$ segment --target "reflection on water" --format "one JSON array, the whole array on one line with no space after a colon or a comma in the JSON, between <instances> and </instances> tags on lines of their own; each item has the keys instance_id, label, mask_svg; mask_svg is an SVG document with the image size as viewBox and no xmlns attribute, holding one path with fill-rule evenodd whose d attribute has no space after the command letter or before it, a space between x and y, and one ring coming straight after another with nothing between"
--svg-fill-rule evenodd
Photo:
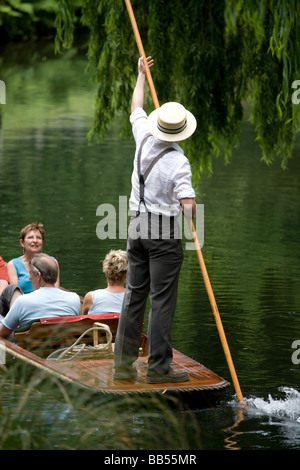
<instances>
[{"instance_id":1,"label":"reflection on water","mask_svg":"<svg viewBox=\"0 0 300 470\"><path fill-rule=\"evenodd\" d=\"M188 414L165 411L165 422L170 424L169 435L161 441L163 448L185 448L223 449L232 444L232 448L293 448L299 444L299 399L297 390L299 367L291 362L293 340L300 339L299 206L300 142L296 142L295 154L287 171L283 172L278 162L268 168L261 162L252 127L247 121L242 126L241 146L235 152L229 166L220 159L215 161L213 177L203 176L198 185L198 202L204 205L205 218L203 254L241 387L247 406L241 419L232 386L224 395L220 406L212 410L194 410ZM93 118L94 87L85 74L86 58L73 55L53 58L52 53L35 51L25 56L2 59L3 78L7 85L6 105L1 105L0 153L0 255L7 260L20 255L19 232L24 225L33 221L43 221L46 231L45 249L59 260L62 285L83 295L88 291L105 285L100 262L111 248L126 248L126 239L100 240L96 236L97 207L105 202L118 208L119 196L129 196L134 146L132 139L119 138L119 123L112 127L102 144L89 144L86 137ZM178 305L173 328L173 345L230 381L230 377L195 253L186 250L180 280ZM53 406L49 403L41 407L40 415L58 436L67 422L80 435L80 410L76 411L77 429L70 405ZM145 438L145 415L141 412L131 415L129 441L118 441L120 445L145 448L159 444ZM22 408L26 420L36 423L32 407ZM5 414L13 397L7 388L2 410ZM88 439L76 441L76 445L88 448ZM53 417L64 416L48 424L49 416ZM93 429L97 433L102 423L97 422ZM177 434L175 422L185 439Z\"/></svg>"}]
</instances>

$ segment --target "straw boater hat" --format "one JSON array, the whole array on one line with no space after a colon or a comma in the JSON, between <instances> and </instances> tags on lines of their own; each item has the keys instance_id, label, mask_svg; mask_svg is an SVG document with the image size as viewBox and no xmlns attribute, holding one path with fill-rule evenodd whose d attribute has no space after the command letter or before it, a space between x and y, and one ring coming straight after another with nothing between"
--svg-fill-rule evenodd
<instances>
[{"instance_id":1,"label":"straw boater hat","mask_svg":"<svg viewBox=\"0 0 300 470\"><path fill-rule=\"evenodd\" d=\"M152 135L161 140L171 142L175 142L185 140L193 134L197 125L195 117L180 104L176 102L169 102L154 110L148 117L148 128Z\"/></svg>"}]
</instances>

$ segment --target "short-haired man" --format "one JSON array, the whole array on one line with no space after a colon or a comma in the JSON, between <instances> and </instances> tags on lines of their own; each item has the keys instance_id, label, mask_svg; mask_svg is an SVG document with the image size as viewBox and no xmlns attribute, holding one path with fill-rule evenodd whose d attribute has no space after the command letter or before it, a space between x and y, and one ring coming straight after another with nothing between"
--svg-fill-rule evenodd
<instances>
[{"instance_id":1,"label":"short-haired man","mask_svg":"<svg viewBox=\"0 0 300 470\"><path fill-rule=\"evenodd\" d=\"M56 261L51 257L44 253L40 253L33 256L29 263L30 277L34 290L33 292L20 296L15 302L4 319L0 328L0 337L8 338L14 330L27 328L34 321L44 318L56 317L72 315L80 315L80 297L75 293L65 291L55 286L58 275L58 267Z\"/></svg>"}]
</instances>

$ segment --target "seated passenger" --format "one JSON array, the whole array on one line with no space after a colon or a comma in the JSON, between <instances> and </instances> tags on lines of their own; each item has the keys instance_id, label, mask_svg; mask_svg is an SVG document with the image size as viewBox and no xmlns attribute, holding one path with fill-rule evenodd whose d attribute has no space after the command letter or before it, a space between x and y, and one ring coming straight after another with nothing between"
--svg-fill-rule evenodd
<instances>
[{"instance_id":1,"label":"seated passenger","mask_svg":"<svg viewBox=\"0 0 300 470\"><path fill-rule=\"evenodd\" d=\"M8 338L17 328L22 329L29 327L32 322L43 318L58 317L70 315L80 315L80 297L75 293L65 291L55 287L58 274L58 266L55 260L51 257L43 253L40 253L33 256L29 263L30 279L35 290L34 292L18 297L6 316L3 320L0 329L0 337Z\"/></svg>"},{"instance_id":2,"label":"seated passenger","mask_svg":"<svg viewBox=\"0 0 300 470\"><path fill-rule=\"evenodd\" d=\"M4 289L8 286L9 282L7 271L7 267L4 261L0 255L0 295L1 295Z\"/></svg>"},{"instance_id":3,"label":"seated passenger","mask_svg":"<svg viewBox=\"0 0 300 470\"><path fill-rule=\"evenodd\" d=\"M120 313L122 306L125 290L124 284L126 280L128 261L126 252L121 250L112 251L106 255L103 264L103 271L105 274L107 282L107 288L88 292L84 298L82 315L91 314Z\"/></svg>"},{"instance_id":4,"label":"seated passenger","mask_svg":"<svg viewBox=\"0 0 300 470\"><path fill-rule=\"evenodd\" d=\"M22 289L24 294L34 291L29 277L29 263L34 255L42 251L44 240L44 231L43 224L37 224L33 223L26 226L21 230L20 237L20 243L23 249L23 255L13 259L9 262L7 266L9 281L12 284L18 284ZM59 287L59 273L56 283L56 287Z\"/></svg>"},{"instance_id":5,"label":"seated passenger","mask_svg":"<svg viewBox=\"0 0 300 470\"><path fill-rule=\"evenodd\" d=\"M18 296L23 294L22 290L18 285L14 284L9 284L9 282L6 263L3 260L0 256L0 325L3 319L11 307Z\"/></svg>"}]
</instances>

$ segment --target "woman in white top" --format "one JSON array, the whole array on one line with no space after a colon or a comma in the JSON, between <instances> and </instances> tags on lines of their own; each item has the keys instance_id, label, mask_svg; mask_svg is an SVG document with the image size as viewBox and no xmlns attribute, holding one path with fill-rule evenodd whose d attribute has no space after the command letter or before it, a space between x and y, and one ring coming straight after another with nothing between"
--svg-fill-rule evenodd
<instances>
[{"instance_id":1,"label":"woman in white top","mask_svg":"<svg viewBox=\"0 0 300 470\"><path fill-rule=\"evenodd\" d=\"M125 290L124 286L126 279L128 263L126 251L119 250L113 251L112 249L106 256L103 263L103 271L106 277L107 283L107 288L88 292L84 298L82 315L90 314L120 313L122 306Z\"/></svg>"}]
</instances>

